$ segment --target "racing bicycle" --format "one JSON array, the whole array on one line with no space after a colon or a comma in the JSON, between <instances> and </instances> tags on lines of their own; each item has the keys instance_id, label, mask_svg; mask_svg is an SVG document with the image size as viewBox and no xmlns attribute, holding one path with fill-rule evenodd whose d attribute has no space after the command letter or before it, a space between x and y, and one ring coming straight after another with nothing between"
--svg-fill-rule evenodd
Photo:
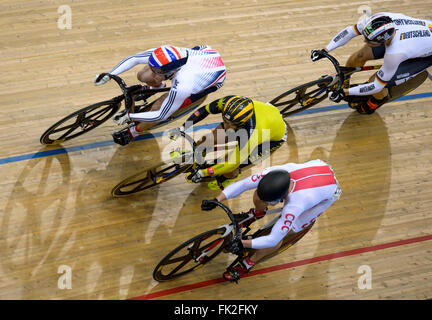
<instances>
[{"instance_id":1,"label":"racing bicycle","mask_svg":"<svg viewBox=\"0 0 432 320\"><path fill-rule=\"evenodd\" d=\"M323 55L332 63L337 73L325 75L316 80L300 85L283 93L270 101L269 103L277 107L284 118L285 117L301 112L319 103L328 98L329 94L334 91L339 91L343 86L345 89L344 83L345 79L356 73L366 71L377 70L381 68L381 65L357 67L352 67L340 66L339 61L327 52L323 51ZM427 71L423 71L409 80L401 84L389 88L389 94L384 103L390 102L407 94L422 84L428 76ZM346 96L343 100L348 102L349 106L353 108L367 100L371 97L368 95L366 96ZM356 86L362 83L352 83L350 87Z\"/></svg>"},{"instance_id":2,"label":"racing bicycle","mask_svg":"<svg viewBox=\"0 0 432 320\"><path fill-rule=\"evenodd\" d=\"M117 197L127 196L133 194L149 189L174 178L183 173L191 173L191 176L195 175L199 170L203 170L215 164L216 159L210 161L205 159L206 153L206 147L198 146L194 139L185 132L179 130L178 134L184 138L187 144L170 152L170 159L165 161L161 161L155 165L150 166L118 183L111 191L112 196ZM208 182L214 180L215 176L202 177L201 182ZM216 146L214 150L220 149Z\"/></svg>"},{"instance_id":3,"label":"racing bicycle","mask_svg":"<svg viewBox=\"0 0 432 320\"><path fill-rule=\"evenodd\" d=\"M96 128L116 114L121 107L124 100L124 109L132 113L151 111L150 110L159 97L149 101L149 98L159 93L169 91L171 87L159 88L151 88L137 84L128 87L125 82L119 76L106 73L102 73L101 77L107 75L118 84L123 94L108 100L103 101L88 106L72 113L54 124L45 131L40 138L41 145L52 145L61 143L65 141L70 140ZM168 119L160 122L151 129L153 129L166 124L186 114L194 109L203 102L206 97L202 97L193 103L178 110Z\"/></svg>"},{"instance_id":4,"label":"racing bicycle","mask_svg":"<svg viewBox=\"0 0 432 320\"><path fill-rule=\"evenodd\" d=\"M229 253L229 244L235 239L252 239L269 234L273 226L279 218L281 214L282 208L279 208L267 211L266 215L278 214L253 233L250 233L251 229L250 226L255 220L253 213L245 213L233 214L229 208L216 200L204 200L203 202L213 203L220 207L227 215L231 222L202 233L186 241L167 254L157 265L153 272L153 278L159 282L172 280L189 273L201 267L209 262L222 252ZM312 227L315 223L314 222L298 233L288 233L279 249L263 258L260 262L264 261L284 251L293 245L303 237ZM229 265L228 270L246 257L254 254L255 249L245 248L242 252L237 254L237 258Z\"/></svg>"}]
</instances>

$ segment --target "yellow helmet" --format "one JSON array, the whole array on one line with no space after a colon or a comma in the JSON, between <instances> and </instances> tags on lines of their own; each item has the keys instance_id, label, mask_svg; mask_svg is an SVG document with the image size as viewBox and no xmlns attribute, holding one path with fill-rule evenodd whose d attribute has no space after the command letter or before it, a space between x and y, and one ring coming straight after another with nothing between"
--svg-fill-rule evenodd
<instances>
[{"instance_id":1,"label":"yellow helmet","mask_svg":"<svg viewBox=\"0 0 432 320\"><path fill-rule=\"evenodd\" d=\"M234 125L240 127L244 125L252 116L254 114L254 110L253 101L249 98L238 96L231 96L225 104L222 111L222 117Z\"/></svg>"}]
</instances>

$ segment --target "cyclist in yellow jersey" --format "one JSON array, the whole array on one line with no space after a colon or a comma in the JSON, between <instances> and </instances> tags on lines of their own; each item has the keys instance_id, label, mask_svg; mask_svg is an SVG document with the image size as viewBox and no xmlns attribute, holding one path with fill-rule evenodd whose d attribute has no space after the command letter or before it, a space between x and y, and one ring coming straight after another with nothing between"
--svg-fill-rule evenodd
<instances>
[{"instance_id":1,"label":"cyclist in yellow jersey","mask_svg":"<svg viewBox=\"0 0 432 320\"><path fill-rule=\"evenodd\" d=\"M205 135L197 144L202 146L209 147L214 146L220 128L225 131L225 143L236 140L237 144L234 151L227 155L224 160L204 170L199 170L195 175L189 174L186 178L191 181L197 183L204 177L211 176L215 176L215 180L209 183L209 188L214 190L222 189L237 178L241 168L257 162L268 156L282 145L286 140L286 125L278 109L272 105L240 96L229 95L214 101L202 107L194 112L178 130L184 131L205 118L210 114L217 114L222 113L223 122L218 125L209 135Z\"/></svg>"}]
</instances>

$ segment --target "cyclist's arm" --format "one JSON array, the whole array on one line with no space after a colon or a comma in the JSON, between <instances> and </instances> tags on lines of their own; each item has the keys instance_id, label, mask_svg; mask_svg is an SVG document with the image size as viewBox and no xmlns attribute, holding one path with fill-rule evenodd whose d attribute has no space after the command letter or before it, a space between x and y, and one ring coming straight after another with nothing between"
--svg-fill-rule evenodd
<instances>
[{"instance_id":1,"label":"cyclist's arm","mask_svg":"<svg viewBox=\"0 0 432 320\"><path fill-rule=\"evenodd\" d=\"M329 52L348 43L350 40L357 36L361 34L362 33L359 33L357 25L352 25L354 26L349 26L344 29L337 34L328 44L325 48Z\"/></svg>"},{"instance_id":2,"label":"cyclist's arm","mask_svg":"<svg viewBox=\"0 0 432 320\"><path fill-rule=\"evenodd\" d=\"M221 113L221 109L218 107L218 103L219 99L218 99L198 109L187 119L183 125L184 129L186 130L193 125L194 125L204 119L210 114L214 114Z\"/></svg>"},{"instance_id":3,"label":"cyclist's arm","mask_svg":"<svg viewBox=\"0 0 432 320\"><path fill-rule=\"evenodd\" d=\"M244 192L252 189L257 188L259 182L261 177L260 173L259 175L254 174L246 178L228 185L222 192L224 194L225 198L226 199L230 199L234 198L238 196Z\"/></svg>"},{"instance_id":4,"label":"cyclist's arm","mask_svg":"<svg viewBox=\"0 0 432 320\"><path fill-rule=\"evenodd\" d=\"M250 247L254 249L259 249L270 248L276 246L287 234L292 228L294 221L303 211L303 209L295 206L284 206L281 216L272 228L271 232L268 235L256 238L251 240Z\"/></svg>"},{"instance_id":5,"label":"cyclist's arm","mask_svg":"<svg viewBox=\"0 0 432 320\"><path fill-rule=\"evenodd\" d=\"M128 57L124 59L108 73L112 74L117 75L129 70L138 64L147 64L150 56L155 49L155 48L148 50Z\"/></svg>"},{"instance_id":6,"label":"cyclist's arm","mask_svg":"<svg viewBox=\"0 0 432 320\"><path fill-rule=\"evenodd\" d=\"M389 54L385 56L383 64L376 74L374 82L359 85L348 89L348 95L371 95L380 92L394 76L399 66L402 61L406 60L405 56L401 54Z\"/></svg>"},{"instance_id":7,"label":"cyclist's arm","mask_svg":"<svg viewBox=\"0 0 432 320\"><path fill-rule=\"evenodd\" d=\"M180 108L180 107L189 96L190 98L191 92L187 90L182 90L177 87L177 89L172 87L166 99L162 103L161 108L158 110L139 113L133 113L129 114L130 119L133 120L143 122L157 122L162 121L168 118L173 113Z\"/></svg>"}]
</instances>

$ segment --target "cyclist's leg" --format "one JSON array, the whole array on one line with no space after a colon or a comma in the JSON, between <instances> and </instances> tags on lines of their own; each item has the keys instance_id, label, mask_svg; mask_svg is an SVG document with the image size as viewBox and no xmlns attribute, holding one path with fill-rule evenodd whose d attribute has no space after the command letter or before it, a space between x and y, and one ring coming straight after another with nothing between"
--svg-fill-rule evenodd
<instances>
[{"instance_id":1,"label":"cyclist's leg","mask_svg":"<svg viewBox=\"0 0 432 320\"><path fill-rule=\"evenodd\" d=\"M428 57L416 58L407 60L400 64L396 72L394 77L390 80L387 86L392 94L392 98L403 95L404 94L411 89L414 89L423 83L427 76L427 74L422 73L432 66L432 56L426 56ZM422 79L417 81L413 79Z\"/></svg>"},{"instance_id":2,"label":"cyclist's leg","mask_svg":"<svg viewBox=\"0 0 432 320\"><path fill-rule=\"evenodd\" d=\"M426 74L422 74L428 67L432 66L432 55L427 57L410 59L401 63L392 79L388 83L384 89L371 97L360 106L357 110L357 112L371 114L390 99L393 98L393 99L405 94L419 86L426 78ZM389 92L392 92L392 97L390 97ZM370 81L372 81L373 77Z\"/></svg>"}]
</instances>

